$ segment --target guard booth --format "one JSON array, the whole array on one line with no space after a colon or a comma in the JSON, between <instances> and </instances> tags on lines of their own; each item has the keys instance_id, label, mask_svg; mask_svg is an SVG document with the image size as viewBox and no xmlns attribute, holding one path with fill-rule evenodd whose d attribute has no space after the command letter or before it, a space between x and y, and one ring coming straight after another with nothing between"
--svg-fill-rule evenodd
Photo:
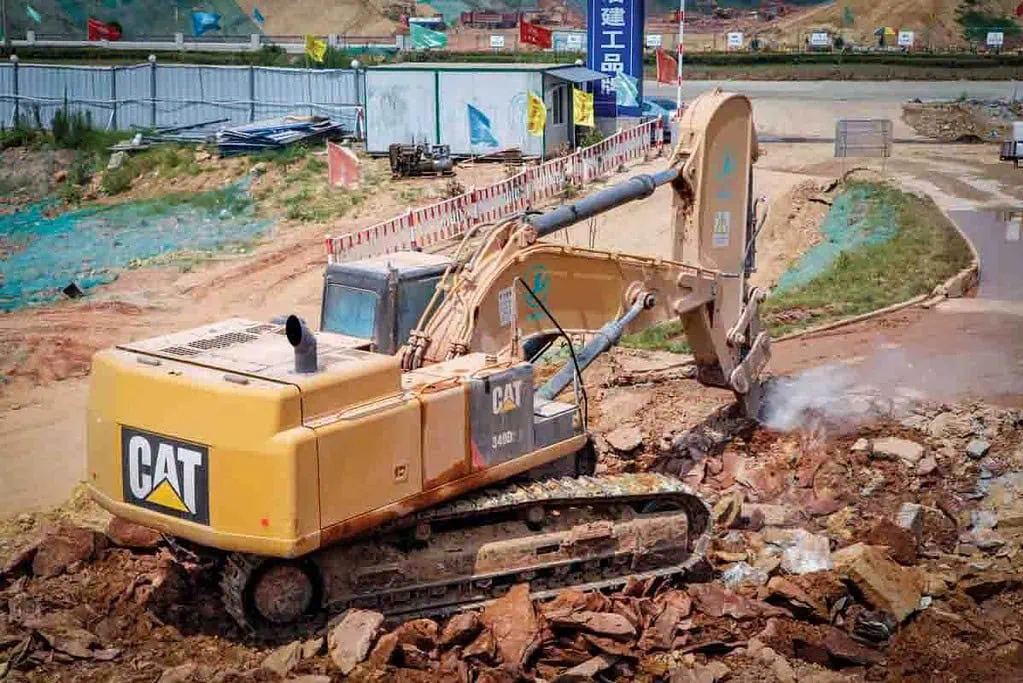
<instances>
[{"instance_id":1,"label":"guard booth","mask_svg":"<svg viewBox=\"0 0 1023 683\"><path fill-rule=\"evenodd\" d=\"M526 155L550 157L562 146L577 147L573 114L572 87L585 89L587 84L604 79L607 75L582 66L563 64L402 63L370 67L366 73L366 149L371 154L386 154L390 144L420 142L449 145L453 155L462 156L478 155L516 148ZM530 135L527 130L527 95L530 91L543 97L548 111L543 136ZM469 105L487 117L496 145L485 147L470 144Z\"/></svg>"}]
</instances>

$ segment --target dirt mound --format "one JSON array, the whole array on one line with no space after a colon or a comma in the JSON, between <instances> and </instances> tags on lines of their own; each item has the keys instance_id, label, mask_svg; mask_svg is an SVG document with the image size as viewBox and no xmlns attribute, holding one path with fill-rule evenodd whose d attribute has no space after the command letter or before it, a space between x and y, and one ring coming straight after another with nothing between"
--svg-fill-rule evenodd
<instances>
[{"instance_id":1,"label":"dirt mound","mask_svg":"<svg viewBox=\"0 0 1023 683\"><path fill-rule=\"evenodd\" d=\"M89 680L134 679L190 681L279 680L300 676L349 676L352 680L493 681L621 679L690 681L829 679L840 671L844 681L927 676L937 667L960 680L1012 679L1023 674L1019 609L1023 604L1019 494L1023 488L1023 414L977 405L915 407L907 397L886 398L866 390L836 399L859 410L838 420L827 405L803 412L801 430L785 433L749 428L723 409L694 429L660 441L642 406L618 406L647 438L635 453L605 453L604 465L676 471L715 505L719 522L703 576L681 586L645 579L609 596L564 590L551 602L532 602L523 584L483 609L441 620L418 619L397 625L363 609L341 613L327 624L274 644L251 642L217 605L216 568L204 557L175 546L129 550L91 530L54 526L0 578L0 670L11 680ZM666 404L674 382L636 390L652 405ZM151 538L120 526L117 540Z\"/></svg>"},{"instance_id":2,"label":"dirt mound","mask_svg":"<svg viewBox=\"0 0 1023 683\"><path fill-rule=\"evenodd\" d=\"M908 103L903 106L903 120L920 135L944 142L984 142L1010 139L1012 122L1023 117L1023 102L988 102L977 100L963 100L954 102L938 103Z\"/></svg>"}]
</instances>

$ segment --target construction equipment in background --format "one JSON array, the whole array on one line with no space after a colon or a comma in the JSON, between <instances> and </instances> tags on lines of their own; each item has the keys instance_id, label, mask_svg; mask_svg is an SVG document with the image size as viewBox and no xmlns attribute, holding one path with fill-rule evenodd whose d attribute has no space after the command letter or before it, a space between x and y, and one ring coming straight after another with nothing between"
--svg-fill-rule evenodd
<instances>
[{"instance_id":1,"label":"construction equipment in background","mask_svg":"<svg viewBox=\"0 0 1023 683\"><path fill-rule=\"evenodd\" d=\"M268 324L236 319L104 350L94 357L88 413L88 483L92 497L114 514L160 530L220 559L224 607L240 624L272 634L321 612L359 606L394 615L443 613L491 599L513 584L528 581L536 598L569 586L589 590L619 587L631 579L681 577L701 561L710 539L709 507L676 478L658 473L594 476L596 459L587 428L587 398L581 372L626 331L678 318L693 350L701 381L732 390L750 416L758 413L761 373L771 349L757 312L764 293L748 285L757 224L750 195L757 147L749 100L717 91L694 100L680 121L680 144L667 170L634 178L563 207L473 228L451 256L404 252L327 266L318 336L295 316ZM583 249L541 240L575 223L646 196L668 183L674 191L674 261ZM565 343L571 358L539 387L534 366L558 339ZM570 340L585 335L591 340L578 350Z\"/></svg>"},{"instance_id":2,"label":"construction equipment in background","mask_svg":"<svg viewBox=\"0 0 1023 683\"><path fill-rule=\"evenodd\" d=\"M1020 168L1020 162L1023 161L1023 121L1017 121L1012 124L1011 135L1011 139L1002 143L1000 153L1000 159L1003 161L1013 161L1015 168Z\"/></svg>"},{"instance_id":3,"label":"construction equipment in background","mask_svg":"<svg viewBox=\"0 0 1023 683\"><path fill-rule=\"evenodd\" d=\"M450 145L442 144L428 144L422 143L410 144L392 143L388 150L391 170L393 178L429 175L449 175L453 173L454 163L450 153Z\"/></svg>"}]
</instances>

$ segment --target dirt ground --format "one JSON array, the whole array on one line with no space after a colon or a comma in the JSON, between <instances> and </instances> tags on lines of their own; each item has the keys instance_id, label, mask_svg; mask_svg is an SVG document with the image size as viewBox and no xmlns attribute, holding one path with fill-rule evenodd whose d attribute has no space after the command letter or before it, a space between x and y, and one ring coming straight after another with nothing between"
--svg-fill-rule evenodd
<instances>
[{"instance_id":1,"label":"dirt ground","mask_svg":"<svg viewBox=\"0 0 1023 683\"><path fill-rule=\"evenodd\" d=\"M236 316L261 320L292 311L313 321L318 318L320 281L325 260L322 237L370 224L394 213L397 187L388 196L364 206L356 217L328 226L283 222L272 238L249 255L218 261L186 273L171 267L132 270L85 299L18 311L0 316L0 344L7 381L0 388L0 440L4 445L4 476L0 481L0 515L59 504L80 478L84 462L84 427L81 417L87 396L86 379L91 354L103 347ZM803 250L820 238L813 227L824 206L806 200L809 188L823 187L852 166L831 157L831 146L766 144L755 173L755 194L770 197L768 218L759 249L760 270L754 280L769 285ZM910 189L930 193L945 210L970 206L1016 206L1023 202L1023 186L1011 166L1000 162L991 146L904 145L886 165L888 172ZM670 254L670 193L664 186L643 203L620 208L596 220L594 247L650 255ZM481 165L460 170L463 185L480 184L503 173L502 166ZM581 224L568 230L566 239L575 245L590 246L589 225ZM401 181L419 188L433 183L438 193L445 180ZM629 170L642 173L659 167L660 160Z\"/></svg>"},{"instance_id":2,"label":"dirt ground","mask_svg":"<svg viewBox=\"0 0 1023 683\"><path fill-rule=\"evenodd\" d=\"M361 680L591 680L668 680L677 681L1014 680L1023 676L1019 524L1023 441L1023 318L1016 303L981 299L950 302L931 310L910 309L869 322L774 345L770 373L792 376L772 395L769 425L751 431L722 412L732 396L685 378L672 355L622 350L605 357L587 376L601 472L664 471L680 475L712 505L740 494L736 519L727 519L728 504L715 507L722 519L707 557L715 580L683 587L641 584L604 601L562 596L558 614L513 592L466 624L471 641L441 641L452 623L376 628L372 616L348 614L289 643L259 643L244 636L217 605L211 567L185 560L158 539L141 549L98 533L108 518L76 490L69 504L42 512L65 500L82 474L89 356L98 348L234 316L264 319L289 311L316 320L326 235L371 224L395 211L395 192L335 225L285 224L252 254L204 264L188 273L171 267L135 269L85 299L0 315L0 340L8 381L1 386L0 567L13 563L0 580L0 679L153 681L278 680L297 675L339 677L342 670ZM820 235L814 230L826 205L814 199L851 166L832 158L831 146L767 144L756 171L755 192L771 198L756 278L768 285ZM912 190L929 192L944 210L1022 205L1023 184L991 145L900 145L896 158L870 166ZM563 239L578 245L656 255L670 251L670 196L664 187L642 204L617 209L591 226L574 226ZM348 645L300 645L321 636L334 643L376 642L369 664L349 664ZM613 431L638 429L641 444L628 452L613 448ZM464 169L463 183L482 183L503 170L494 166ZM923 506L921 526L898 526L906 503ZM887 438L908 441L887 452ZM566 673L586 663L595 673ZM822 563L806 574L800 562ZM629 172L655 170L657 160Z\"/></svg>"}]
</instances>

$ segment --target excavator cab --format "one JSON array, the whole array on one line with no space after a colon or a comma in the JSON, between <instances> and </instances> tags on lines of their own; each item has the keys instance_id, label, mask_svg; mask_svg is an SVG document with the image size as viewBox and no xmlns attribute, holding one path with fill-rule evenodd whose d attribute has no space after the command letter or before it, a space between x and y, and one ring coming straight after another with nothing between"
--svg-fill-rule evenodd
<instances>
[{"instance_id":1,"label":"excavator cab","mask_svg":"<svg viewBox=\"0 0 1023 683\"><path fill-rule=\"evenodd\" d=\"M437 285L452 260L443 255L406 251L349 262L330 264L325 273L320 326L321 330L367 340L366 347L382 354L394 354L406 341L435 292Z\"/></svg>"}]
</instances>

